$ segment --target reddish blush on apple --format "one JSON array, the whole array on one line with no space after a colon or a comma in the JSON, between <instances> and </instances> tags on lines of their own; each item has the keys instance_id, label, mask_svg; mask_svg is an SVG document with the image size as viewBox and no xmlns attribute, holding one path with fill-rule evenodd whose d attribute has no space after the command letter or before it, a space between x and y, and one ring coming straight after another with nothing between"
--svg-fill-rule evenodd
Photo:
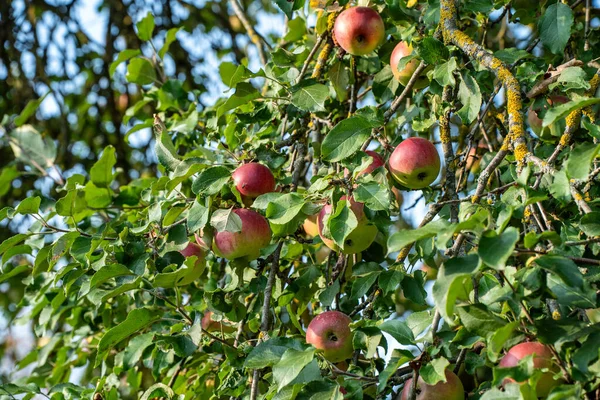
<instances>
[{"instance_id":1,"label":"reddish blush on apple","mask_svg":"<svg viewBox=\"0 0 600 400\"><path fill-rule=\"evenodd\" d=\"M538 342L525 342L513 346L501 360L499 364L500 367L512 367L517 366L520 360L529 355L533 355L533 365L537 369L547 368L551 370L544 373L537 383L536 388L536 393L538 397L547 397L550 392L553 388L562 382L554 380L553 363L552 359L553 355L550 349L546 346ZM515 382L513 379L507 378L503 383Z\"/></svg>"},{"instance_id":2,"label":"reddish blush on apple","mask_svg":"<svg viewBox=\"0 0 600 400\"><path fill-rule=\"evenodd\" d=\"M465 398L463 385L458 376L451 371L445 370L446 382L439 382L434 385L427 385L420 376L417 381L416 396L416 400L464 400ZM413 379L409 379L405 384L401 396L401 400L408 400L410 397Z\"/></svg>"},{"instance_id":3,"label":"reddish blush on apple","mask_svg":"<svg viewBox=\"0 0 600 400\"><path fill-rule=\"evenodd\" d=\"M253 199L263 194L275 191L276 182L272 172L267 166L257 163L248 163L240 166L233 172L232 177L236 188L240 193L243 196L249 199Z\"/></svg>"},{"instance_id":4,"label":"reddish blush on apple","mask_svg":"<svg viewBox=\"0 0 600 400\"><path fill-rule=\"evenodd\" d=\"M245 209L236 209L232 211L239 216L242 222L242 227L240 232L230 232L226 231L218 232L214 235L213 250L218 256L231 260L241 258L245 258L248 260L255 260L260 254L260 250L268 245L271 240L271 230L268 221L261 215L253 210Z\"/></svg>"},{"instance_id":5,"label":"reddish blush on apple","mask_svg":"<svg viewBox=\"0 0 600 400\"><path fill-rule=\"evenodd\" d=\"M333 363L337 363L345 360L351 357L353 353L352 337L352 333L349 326L352 321L347 315L338 311L327 311L316 316L310 323L307 329L306 336L307 343L311 344L316 348L323 351L324 358Z\"/></svg>"},{"instance_id":6,"label":"reddish blush on apple","mask_svg":"<svg viewBox=\"0 0 600 400\"><path fill-rule=\"evenodd\" d=\"M335 40L340 47L350 54L357 56L364 56L374 51L383 41L385 34L385 29L383 21L380 15L374 10L368 7L356 6L358 7L352 7L342 12L337 18L335 22L333 32Z\"/></svg>"},{"instance_id":7,"label":"reddish blush on apple","mask_svg":"<svg viewBox=\"0 0 600 400\"><path fill-rule=\"evenodd\" d=\"M394 150L389 160L389 169L393 177L402 185L410 189L422 189L428 186L436 180L440 170L440 158L436 148L431 142L426 139L418 137L411 137L401 142Z\"/></svg>"},{"instance_id":8,"label":"reddish blush on apple","mask_svg":"<svg viewBox=\"0 0 600 400\"><path fill-rule=\"evenodd\" d=\"M401 70L397 69L402 58L409 56L413 53L413 47L409 44L407 42L401 41L396 46L392 52L390 59L390 66L395 79L404 86L406 86L413 75L419 64L419 61L415 59L410 60ZM429 82L424 70L417 79L412 89L421 89L428 86Z\"/></svg>"}]
</instances>

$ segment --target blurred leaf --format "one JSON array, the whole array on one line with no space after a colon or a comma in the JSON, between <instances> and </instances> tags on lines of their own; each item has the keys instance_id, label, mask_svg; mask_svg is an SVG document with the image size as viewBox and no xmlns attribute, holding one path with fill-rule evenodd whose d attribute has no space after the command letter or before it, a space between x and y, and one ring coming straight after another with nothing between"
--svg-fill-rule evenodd
<instances>
[{"instance_id":1,"label":"blurred leaf","mask_svg":"<svg viewBox=\"0 0 600 400\"><path fill-rule=\"evenodd\" d=\"M236 86L235 93L226 100L222 105L217 108L217 117L221 116L227 112L247 103L251 101L260 97L260 93L250 83L246 82L239 82Z\"/></svg>"},{"instance_id":2,"label":"blurred leaf","mask_svg":"<svg viewBox=\"0 0 600 400\"><path fill-rule=\"evenodd\" d=\"M137 23L136 22L137 34L141 41L147 41L151 39L155 24L154 18L149 11L146 16Z\"/></svg>"},{"instance_id":3,"label":"blurred leaf","mask_svg":"<svg viewBox=\"0 0 600 400\"><path fill-rule=\"evenodd\" d=\"M131 83L135 83L141 85L146 85L154 83L157 79L156 74L154 67L150 61L144 58L137 57L131 59L127 68L127 72L126 77L127 81Z\"/></svg>"},{"instance_id":4,"label":"blurred leaf","mask_svg":"<svg viewBox=\"0 0 600 400\"><path fill-rule=\"evenodd\" d=\"M600 145L588 143L583 143L575 146L576 147L569 152L569 157L566 162L566 166L567 174L570 179L576 179L583 180L587 179L591 167L594 160L600 149Z\"/></svg>"},{"instance_id":5,"label":"blurred leaf","mask_svg":"<svg viewBox=\"0 0 600 400\"><path fill-rule=\"evenodd\" d=\"M568 5L559 2L550 5L540 19L538 27L541 41L553 54L561 54L564 50L567 43L571 35L571 29L574 19L572 11Z\"/></svg>"},{"instance_id":6,"label":"blurred leaf","mask_svg":"<svg viewBox=\"0 0 600 400\"><path fill-rule=\"evenodd\" d=\"M113 179L113 174L112 169L116 163L115 148L109 144L104 150L101 157L99 159L91 168L90 173L90 177L95 186L100 187L106 187L110 185Z\"/></svg>"},{"instance_id":7,"label":"blurred leaf","mask_svg":"<svg viewBox=\"0 0 600 400\"><path fill-rule=\"evenodd\" d=\"M34 128L28 125L23 125L12 132L10 136L10 144L16 158L26 163L31 165L35 168L40 168L45 169L51 167L54 163L57 153L56 146L53 141L46 137L43 138Z\"/></svg>"},{"instance_id":8,"label":"blurred leaf","mask_svg":"<svg viewBox=\"0 0 600 400\"><path fill-rule=\"evenodd\" d=\"M37 110L41 104L50 92L49 90L48 92L39 98L35 100L30 100L27 104L23 110L19 115L19 116L14 119L14 123L16 127L19 127L26 123L29 118L34 115Z\"/></svg>"}]
</instances>

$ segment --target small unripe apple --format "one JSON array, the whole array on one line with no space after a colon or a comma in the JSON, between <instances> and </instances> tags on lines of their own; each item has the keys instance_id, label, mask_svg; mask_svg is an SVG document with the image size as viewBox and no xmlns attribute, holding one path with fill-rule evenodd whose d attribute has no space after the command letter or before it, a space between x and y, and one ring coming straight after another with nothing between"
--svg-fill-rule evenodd
<instances>
[{"instance_id":1,"label":"small unripe apple","mask_svg":"<svg viewBox=\"0 0 600 400\"><path fill-rule=\"evenodd\" d=\"M464 400L464 389L462 383L456 374L446 369L445 374L447 382L439 382L434 385L427 385L420 376L417 382L417 391L416 400ZM411 392L413 379L409 379L405 384L401 396L401 400L409 400Z\"/></svg>"},{"instance_id":2,"label":"small unripe apple","mask_svg":"<svg viewBox=\"0 0 600 400\"><path fill-rule=\"evenodd\" d=\"M204 262L205 258L205 250L198 244L194 242L190 242L185 249L180 251L180 255L181 254L185 257L197 256L197 260L195 264L196 265L198 265Z\"/></svg>"},{"instance_id":3,"label":"small unripe apple","mask_svg":"<svg viewBox=\"0 0 600 400\"><path fill-rule=\"evenodd\" d=\"M390 65L393 74L396 80L404 86L406 86L417 68L419 64L419 61L415 59L410 60L404 67L403 69L399 70L398 66L401 59L410 55L413 53L413 47L406 42L400 41L396 46L391 54ZM413 87L415 89L420 89L425 87L430 83L424 71L417 79Z\"/></svg>"},{"instance_id":4,"label":"small unripe apple","mask_svg":"<svg viewBox=\"0 0 600 400\"><path fill-rule=\"evenodd\" d=\"M341 248L331 239L324 235L324 230L325 224L333 211L333 207L329 204L323 207L318 217L318 222L319 234L324 244L331 249L335 251L340 251L345 254L354 254L366 250L374 240L378 232L377 227L369 222L364 212L364 203L356 202L351 197L347 205L354 214L357 220L357 226L348 236L344 242L343 248ZM340 200L347 200L347 196L343 196Z\"/></svg>"},{"instance_id":5,"label":"small unripe apple","mask_svg":"<svg viewBox=\"0 0 600 400\"><path fill-rule=\"evenodd\" d=\"M366 55L374 51L380 45L384 38L385 33L385 29L383 21L380 15L375 11L368 7L357 6L348 9L342 12L337 18L334 25L333 34L338 45L348 53L353 55L360 56Z\"/></svg>"},{"instance_id":6,"label":"small unripe apple","mask_svg":"<svg viewBox=\"0 0 600 400\"><path fill-rule=\"evenodd\" d=\"M552 353L548 347L538 342L524 342L512 347L500 361L499 367L516 367L521 359L529 355L533 355L533 361L534 367L538 369L547 368L551 370L543 373L536 386L536 393L538 397L546 397L553 388L562 382L553 379L554 374L553 370ZM507 378L504 383L516 382L513 379Z\"/></svg>"},{"instance_id":7,"label":"small unripe apple","mask_svg":"<svg viewBox=\"0 0 600 400\"><path fill-rule=\"evenodd\" d=\"M248 163L242 165L236 169L232 175L233 180L237 190L244 196L253 199L263 194L275 191L275 179L270 169L262 164L256 163Z\"/></svg>"},{"instance_id":8,"label":"small unripe apple","mask_svg":"<svg viewBox=\"0 0 600 400\"><path fill-rule=\"evenodd\" d=\"M302 226L307 236L311 237L315 237L319 235L318 222L317 224L318 214L313 214L315 215L308 216L305 220Z\"/></svg>"},{"instance_id":9,"label":"small unripe apple","mask_svg":"<svg viewBox=\"0 0 600 400\"><path fill-rule=\"evenodd\" d=\"M408 188L413 189L421 189L427 187L436 180L440 170L440 158L436 148L431 142L426 139L418 137L411 137L401 142L394 150L389 160L389 169L392 175L399 183Z\"/></svg>"},{"instance_id":10,"label":"small unripe apple","mask_svg":"<svg viewBox=\"0 0 600 400\"><path fill-rule=\"evenodd\" d=\"M564 131L566 125L564 119L557 121L550 126L543 128L543 121L538 114L542 109L548 109L552 107L566 103L570 100L568 97L557 95L547 97L546 101L547 105L545 105L541 108L534 108L533 105L527 110L527 120L530 127L535 134L543 140L556 141ZM552 133L554 131L554 136Z\"/></svg>"},{"instance_id":11,"label":"small unripe apple","mask_svg":"<svg viewBox=\"0 0 600 400\"><path fill-rule=\"evenodd\" d=\"M310 323L307 329L306 336L307 343L311 344L316 348L322 350L325 358L331 362L336 363L343 361L351 357L353 353L352 337L352 333L349 326L352 321L346 314L336 311L327 311L316 316Z\"/></svg>"},{"instance_id":12,"label":"small unripe apple","mask_svg":"<svg viewBox=\"0 0 600 400\"><path fill-rule=\"evenodd\" d=\"M253 210L245 209L236 209L232 211L239 216L242 223L242 227L240 232L229 232L227 231L217 232L214 237L213 250L218 256L231 260L244 257L250 260L256 259L260 254L260 250L268 245L271 239L271 230L268 221L261 215Z\"/></svg>"}]
</instances>

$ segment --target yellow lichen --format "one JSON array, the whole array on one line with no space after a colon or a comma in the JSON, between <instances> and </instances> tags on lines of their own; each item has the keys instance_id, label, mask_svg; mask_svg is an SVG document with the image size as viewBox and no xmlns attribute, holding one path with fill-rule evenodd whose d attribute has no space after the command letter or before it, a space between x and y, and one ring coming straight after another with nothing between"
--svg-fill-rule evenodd
<instances>
[{"instance_id":1,"label":"yellow lichen","mask_svg":"<svg viewBox=\"0 0 600 400\"><path fill-rule=\"evenodd\" d=\"M552 318L555 320L559 320L561 319L561 315L560 311L556 310L552 312Z\"/></svg>"},{"instance_id":2,"label":"yellow lichen","mask_svg":"<svg viewBox=\"0 0 600 400\"><path fill-rule=\"evenodd\" d=\"M583 199L582 195L579 192L575 191L574 190L573 196L576 201L582 201Z\"/></svg>"},{"instance_id":3,"label":"yellow lichen","mask_svg":"<svg viewBox=\"0 0 600 400\"><path fill-rule=\"evenodd\" d=\"M562 147L563 147L567 146L570 140L571 135L567 133L566 133L562 135L561 136L559 143Z\"/></svg>"},{"instance_id":4,"label":"yellow lichen","mask_svg":"<svg viewBox=\"0 0 600 400\"><path fill-rule=\"evenodd\" d=\"M479 202L479 197L480 196L474 195L472 199L472 203L475 204Z\"/></svg>"},{"instance_id":5,"label":"yellow lichen","mask_svg":"<svg viewBox=\"0 0 600 400\"><path fill-rule=\"evenodd\" d=\"M321 76L324 67L331 52L333 48L332 43L328 41L323 48L318 56L316 64L311 77L317 79Z\"/></svg>"},{"instance_id":6,"label":"yellow lichen","mask_svg":"<svg viewBox=\"0 0 600 400\"><path fill-rule=\"evenodd\" d=\"M566 130L571 132L575 129L576 129L580 121L581 111L579 110L575 110L568 114L566 118Z\"/></svg>"},{"instance_id":7,"label":"yellow lichen","mask_svg":"<svg viewBox=\"0 0 600 400\"><path fill-rule=\"evenodd\" d=\"M525 143L518 143L514 150L515 159L516 159L518 163L522 163L524 161L527 156L529 152L527 147Z\"/></svg>"},{"instance_id":8,"label":"yellow lichen","mask_svg":"<svg viewBox=\"0 0 600 400\"><path fill-rule=\"evenodd\" d=\"M327 18L327 29L330 33L332 31L334 26L337 15L337 13L333 12L335 13L330 13Z\"/></svg>"},{"instance_id":9,"label":"yellow lichen","mask_svg":"<svg viewBox=\"0 0 600 400\"><path fill-rule=\"evenodd\" d=\"M440 118L439 120L439 124L440 128L439 127L440 138L441 142L445 144L451 142L451 134L450 130L449 121L445 112Z\"/></svg>"},{"instance_id":10,"label":"yellow lichen","mask_svg":"<svg viewBox=\"0 0 600 400\"><path fill-rule=\"evenodd\" d=\"M592 124L596 124L596 120L595 115L591 106L587 106L582 110L582 114L588 117L588 118Z\"/></svg>"}]
</instances>

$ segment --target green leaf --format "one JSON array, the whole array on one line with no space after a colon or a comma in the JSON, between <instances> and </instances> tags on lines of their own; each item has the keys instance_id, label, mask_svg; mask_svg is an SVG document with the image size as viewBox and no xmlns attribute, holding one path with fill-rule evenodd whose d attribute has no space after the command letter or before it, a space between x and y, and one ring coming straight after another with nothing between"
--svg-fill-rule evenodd
<instances>
[{"instance_id":1,"label":"green leaf","mask_svg":"<svg viewBox=\"0 0 600 400\"><path fill-rule=\"evenodd\" d=\"M188 212L187 223L188 230L191 232L196 232L202 230L208 222L209 214L209 209L199 203L197 199L196 199L190 208Z\"/></svg>"},{"instance_id":2,"label":"green leaf","mask_svg":"<svg viewBox=\"0 0 600 400\"><path fill-rule=\"evenodd\" d=\"M291 20L292 18L293 11L302 8L306 0L274 0L275 4L278 6L281 11L283 11L287 18Z\"/></svg>"},{"instance_id":3,"label":"green leaf","mask_svg":"<svg viewBox=\"0 0 600 400\"><path fill-rule=\"evenodd\" d=\"M134 367L142 356L143 351L154 343L154 332L150 332L144 334L133 337L129 342L123 353L123 369L128 370Z\"/></svg>"},{"instance_id":4,"label":"green leaf","mask_svg":"<svg viewBox=\"0 0 600 400\"><path fill-rule=\"evenodd\" d=\"M56 145L52 140L39 134L34 128L29 125L23 125L13 131L10 135L10 144L16 158L36 168L40 167L44 169L51 167L54 163L57 154Z\"/></svg>"},{"instance_id":5,"label":"green leaf","mask_svg":"<svg viewBox=\"0 0 600 400\"><path fill-rule=\"evenodd\" d=\"M109 72L112 78L117 68L120 64L133 58L141 54L141 50L137 49L125 49L120 52L115 60L110 65Z\"/></svg>"},{"instance_id":6,"label":"green leaf","mask_svg":"<svg viewBox=\"0 0 600 400\"><path fill-rule=\"evenodd\" d=\"M337 278L332 284L327 286L326 289L321 292L319 296L319 300L324 307L331 307L336 295L340 292L340 283Z\"/></svg>"},{"instance_id":7,"label":"green leaf","mask_svg":"<svg viewBox=\"0 0 600 400\"><path fill-rule=\"evenodd\" d=\"M458 69L458 66L455 57L451 57L447 62L437 65L434 69L433 73L433 77L441 86L445 86L450 85L453 87L457 84L454 76L454 72Z\"/></svg>"},{"instance_id":8,"label":"green leaf","mask_svg":"<svg viewBox=\"0 0 600 400\"><path fill-rule=\"evenodd\" d=\"M481 91L477 82L467 71L462 71L461 74L462 78L459 85L458 97L463 106L457 113L463 122L463 123L470 124L477 118L481 107L482 101Z\"/></svg>"},{"instance_id":9,"label":"green leaf","mask_svg":"<svg viewBox=\"0 0 600 400\"><path fill-rule=\"evenodd\" d=\"M566 168L567 176L571 179L575 179L582 180L587 179L593 162L600 149L600 145L589 143L582 143L575 146L576 147L569 152L569 157L566 162Z\"/></svg>"},{"instance_id":10,"label":"green leaf","mask_svg":"<svg viewBox=\"0 0 600 400\"><path fill-rule=\"evenodd\" d=\"M578 267L573 261L565 257L545 255L535 259L535 263L541 267L557 275L567 285L576 289L583 289L584 281L583 276Z\"/></svg>"},{"instance_id":11,"label":"green leaf","mask_svg":"<svg viewBox=\"0 0 600 400\"><path fill-rule=\"evenodd\" d=\"M255 347L252 350L245 360L244 363L244 367L250 369L258 369L272 366L279 362L285 351L291 348L298 350L302 350L300 343L296 340L284 337L276 337L260 343Z\"/></svg>"},{"instance_id":12,"label":"green leaf","mask_svg":"<svg viewBox=\"0 0 600 400\"><path fill-rule=\"evenodd\" d=\"M29 118L34 115L37 110L46 97L50 92L49 91L41 97L37 99L29 101L21 113L14 120L15 127L19 127L26 123Z\"/></svg>"},{"instance_id":13,"label":"green leaf","mask_svg":"<svg viewBox=\"0 0 600 400\"><path fill-rule=\"evenodd\" d=\"M467 255L469 256L449 259L440 267L437 278L432 290L433 297L437 308L444 319L451 324L453 320L452 316L457 299L468 300L472 287L472 277L480 268L480 260L478 256L474 254Z\"/></svg>"},{"instance_id":14,"label":"green leaf","mask_svg":"<svg viewBox=\"0 0 600 400\"><path fill-rule=\"evenodd\" d=\"M291 348L285 351L279 362L273 366L273 378L277 386L278 390L280 390L295 379L299 375L303 368L313 360L315 351L315 348L309 348L305 350L298 350Z\"/></svg>"},{"instance_id":15,"label":"green leaf","mask_svg":"<svg viewBox=\"0 0 600 400\"><path fill-rule=\"evenodd\" d=\"M65 196L57 201L56 206L56 211L58 215L65 216L74 216L86 209L85 194L82 190L69 190Z\"/></svg>"},{"instance_id":16,"label":"green leaf","mask_svg":"<svg viewBox=\"0 0 600 400\"><path fill-rule=\"evenodd\" d=\"M162 383L156 383L146 390L139 400L149 400L157 398L165 398L165 396L167 400L175 399L175 394L172 389L168 386Z\"/></svg>"},{"instance_id":17,"label":"green leaf","mask_svg":"<svg viewBox=\"0 0 600 400\"><path fill-rule=\"evenodd\" d=\"M242 220L237 214L233 212L233 208L228 209L221 209L217 210L212 214L211 219L211 225L219 232L227 231L233 233L240 232L242 228Z\"/></svg>"},{"instance_id":18,"label":"green leaf","mask_svg":"<svg viewBox=\"0 0 600 400\"><path fill-rule=\"evenodd\" d=\"M156 80L156 72L153 65L149 60L139 57L131 59L127 68L126 78L128 82L144 85L153 84Z\"/></svg>"},{"instance_id":19,"label":"green leaf","mask_svg":"<svg viewBox=\"0 0 600 400\"><path fill-rule=\"evenodd\" d=\"M20 176L19 172L16 165L12 165L4 168L0 171L0 197L4 196L11 189L12 183L14 179ZM2 219L0 217L0 222Z\"/></svg>"},{"instance_id":20,"label":"green leaf","mask_svg":"<svg viewBox=\"0 0 600 400\"><path fill-rule=\"evenodd\" d=\"M154 18L149 11L146 16L139 21L136 25L137 31L137 36L143 41L147 41L151 39L155 24Z\"/></svg>"},{"instance_id":21,"label":"green leaf","mask_svg":"<svg viewBox=\"0 0 600 400\"><path fill-rule=\"evenodd\" d=\"M224 84L231 88L235 87L239 82L249 79L255 75L243 65L236 65L232 63L228 62L224 62L219 65L219 72L222 80Z\"/></svg>"},{"instance_id":22,"label":"green leaf","mask_svg":"<svg viewBox=\"0 0 600 400\"><path fill-rule=\"evenodd\" d=\"M485 305L481 304L474 304L465 306L457 307L457 313L459 316L461 321L466 329L482 337L487 337L488 334L492 334L498 329L506 325L505 321L495 316L489 311Z\"/></svg>"},{"instance_id":23,"label":"green leaf","mask_svg":"<svg viewBox=\"0 0 600 400\"><path fill-rule=\"evenodd\" d=\"M20 202L15 211L18 213L25 215L26 214L35 214L39 212L39 208L41 203L41 199L38 195L33 197L27 197Z\"/></svg>"},{"instance_id":24,"label":"green leaf","mask_svg":"<svg viewBox=\"0 0 600 400\"><path fill-rule=\"evenodd\" d=\"M184 28L180 27L175 27L168 30L165 36L164 44L161 48L158 53L161 60L165 56L169 49L171 44L176 40L176 36L178 32L182 29Z\"/></svg>"},{"instance_id":25,"label":"green leaf","mask_svg":"<svg viewBox=\"0 0 600 400\"><path fill-rule=\"evenodd\" d=\"M595 211L584 215L581 219L579 224L580 228L586 235L591 236L600 236L600 212Z\"/></svg>"},{"instance_id":26,"label":"green leaf","mask_svg":"<svg viewBox=\"0 0 600 400\"><path fill-rule=\"evenodd\" d=\"M564 91L572 89L589 89L590 85L587 80L586 72L580 67L569 67L563 70L562 70L557 81L549 86L549 90L553 90L558 87L560 90Z\"/></svg>"},{"instance_id":27,"label":"green leaf","mask_svg":"<svg viewBox=\"0 0 600 400\"><path fill-rule=\"evenodd\" d=\"M218 118L227 112L247 103L261 96L257 89L254 88L251 83L247 82L241 82L236 85L236 89L234 94L223 104L217 108L217 118Z\"/></svg>"},{"instance_id":28,"label":"green leaf","mask_svg":"<svg viewBox=\"0 0 600 400\"><path fill-rule=\"evenodd\" d=\"M109 330L103 335L98 344L98 356L96 360L96 365L98 365L103 355L111 348L133 334L138 332L159 319L161 314L157 311L151 310L147 308L138 308L130 311L126 319L122 322Z\"/></svg>"},{"instance_id":29,"label":"green leaf","mask_svg":"<svg viewBox=\"0 0 600 400\"><path fill-rule=\"evenodd\" d=\"M366 140L370 137L371 131L377 125L362 117L358 116L353 116L338 123L327 135L323 141L321 148L323 159L330 162L337 162L351 156L358 151Z\"/></svg>"},{"instance_id":30,"label":"green leaf","mask_svg":"<svg viewBox=\"0 0 600 400\"><path fill-rule=\"evenodd\" d=\"M266 209L266 216L271 223L282 225L292 221L301 211L305 204L304 199L302 196L296 193L288 193L277 198L269 203Z\"/></svg>"},{"instance_id":31,"label":"green leaf","mask_svg":"<svg viewBox=\"0 0 600 400\"><path fill-rule=\"evenodd\" d=\"M416 312L411 313L406 319L406 323L413 333L414 337L418 336L431 326L433 319L433 314L431 310Z\"/></svg>"},{"instance_id":32,"label":"green leaf","mask_svg":"<svg viewBox=\"0 0 600 400\"><path fill-rule=\"evenodd\" d=\"M504 63L509 65L517 62L524 59L533 58L533 55L525 50L513 48L507 48L509 49L504 49L496 51L494 55Z\"/></svg>"},{"instance_id":33,"label":"green leaf","mask_svg":"<svg viewBox=\"0 0 600 400\"><path fill-rule=\"evenodd\" d=\"M432 37L425 37L421 42L417 43L416 49L418 54L427 64L435 65L440 63L445 60L447 60L449 56L449 52L442 42Z\"/></svg>"},{"instance_id":34,"label":"green leaf","mask_svg":"<svg viewBox=\"0 0 600 400\"><path fill-rule=\"evenodd\" d=\"M387 295L392 292L396 290L405 276L403 272L395 270L390 269L381 273L378 284L380 289L382 290L384 295Z\"/></svg>"},{"instance_id":35,"label":"green leaf","mask_svg":"<svg viewBox=\"0 0 600 400\"><path fill-rule=\"evenodd\" d=\"M558 2L549 6L539 21L539 32L542 43L554 54L562 54L571 35L571 30L574 20L573 14L569 6L560 2Z\"/></svg>"},{"instance_id":36,"label":"green leaf","mask_svg":"<svg viewBox=\"0 0 600 400\"><path fill-rule=\"evenodd\" d=\"M365 203L368 208L374 211L378 211L389 210L391 206L390 192L387 187L377 182L373 181L359 184L353 193L355 200L359 202Z\"/></svg>"},{"instance_id":37,"label":"green leaf","mask_svg":"<svg viewBox=\"0 0 600 400\"><path fill-rule=\"evenodd\" d=\"M108 187L112 183L113 177L113 168L116 163L115 149L111 144L104 149L100 158L91 168L90 173L90 177L95 186L100 187Z\"/></svg>"},{"instance_id":38,"label":"green leaf","mask_svg":"<svg viewBox=\"0 0 600 400\"><path fill-rule=\"evenodd\" d=\"M379 276L381 272L376 271L357 277L354 281L352 285L351 299L358 299L366 294L375 282Z\"/></svg>"},{"instance_id":39,"label":"green leaf","mask_svg":"<svg viewBox=\"0 0 600 400\"><path fill-rule=\"evenodd\" d=\"M498 235L495 231L489 230L484 232L479 242L478 253L484 263L497 270L504 270L507 261L512 254L519 239L519 232L517 228L513 227L508 227L502 234Z\"/></svg>"},{"instance_id":40,"label":"green leaf","mask_svg":"<svg viewBox=\"0 0 600 400\"><path fill-rule=\"evenodd\" d=\"M342 200L337 203L334 213L330 215L326 223L326 224L329 229L329 234L336 244L342 248L344 247L346 239L358 225L357 219L353 211L349 207L345 200Z\"/></svg>"},{"instance_id":41,"label":"green leaf","mask_svg":"<svg viewBox=\"0 0 600 400\"><path fill-rule=\"evenodd\" d=\"M415 341L414 335L412 330L408 326L405 322L398 320L388 320L379 325L379 328L383 331L391 335L398 342L403 345L414 345Z\"/></svg>"},{"instance_id":42,"label":"green leaf","mask_svg":"<svg viewBox=\"0 0 600 400\"><path fill-rule=\"evenodd\" d=\"M519 325L519 321L513 321L495 331L489 338L487 342L488 342L487 352L488 356L492 362L496 362L498 359L498 357L507 341L512 337L515 330Z\"/></svg>"},{"instance_id":43,"label":"green leaf","mask_svg":"<svg viewBox=\"0 0 600 400\"><path fill-rule=\"evenodd\" d=\"M543 121L543 127L548 127L556 121L560 119L564 118L573 111L595 104L600 103L600 98L579 98L579 99L570 101L564 104L559 105L548 110L545 115Z\"/></svg>"},{"instance_id":44,"label":"green leaf","mask_svg":"<svg viewBox=\"0 0 600 400\"><path fill-rule=\"evenodd\" d=\"M446 373L446 369L450 364L448 360L444 357L440 357L433 360L421 368L420 375L426 384L430 385L434 385L440 382L447 382Z\"/></svg>"},{"instance_id":45,"label":"green leaf","mask_svg":"<svg viewBox=\"0 0 600 400\"><path fill-rule=\"evenodd\" d=\"M220 166L216 166L214 167L210 167L202 171L192 185L192 191L196 194L212 195L218 193L222 188L231 178L231 172L226 167Z\"/></svg>"},{"instance_id":46,"label":"green leaf","mask_svg":"<svg viewBox=\"0 0 600 400\"><path fill-rule=\"evenodd\" d=\"M345 101L347 97L350 78L348 70L341 61L337 61L330 67L327 73L330 80L336 93L338 101ZM377 78L378 73L374 79L378 79Z\"/></svg>"},{"instance_id":47,"label":"green leaf","mask_svg":"<svg viewBox=\"0 0 600 400\"><path fill-rule=\"evenodd\" d=\"M402 230L395 233L390 236L387 244L389 253L395 252L416 241L430 237L432 237L448 226L448 222L440 219L432 222L420 228L409 230Z\"/></svg>"},{"instance_id":48,"label":"green leaf","mask_svg":"<svg viewBox=\"0 0 600 400\"><path fill-rule=\"evenodd\" d=\"M155 140L156 138L155 150L157 157L159 161L167 170L173 171L182 163L178 155L172 140L168 132L164 130L160 132L157 130L155 130Z\"/></svg>"},{"instance_id":49,"label":"green leaf","mask_svg":"<svg viewBox=\"0 0 600 400\"><path fill-rule=\"evenodd\" d=\"M111 279L116 277L130 275L134 275L132 271L128 269L125 265L119 264L110 264L104 266L97 272L91 277L89 288L91 289L95 288Z\"/></svg>"},{"instance_id":50,"label":"green leaf","mask_svg":"<svg viewBox=\"0 0 600 400\"><path fill-rule=\"evenodd\" d=\"M24 272L28 272L32 270L31 269L28 265L19 265L9 270L4 270L0 275L0 283L1 283L10 279L17 275L18 275Z\"/></svg>"},{"instance_id":51,"label":"green leaf","mask_svg":"<svg viewBox=\"0 0 600 400\"><path fill-rule=\"evenodd\" d=\"M325 85L309 81L305 81L291 88L292 94L292 104L302 110L312 112L325 111L324 104L329 95L329 89Z\"/></svg>"}]
</instances>

